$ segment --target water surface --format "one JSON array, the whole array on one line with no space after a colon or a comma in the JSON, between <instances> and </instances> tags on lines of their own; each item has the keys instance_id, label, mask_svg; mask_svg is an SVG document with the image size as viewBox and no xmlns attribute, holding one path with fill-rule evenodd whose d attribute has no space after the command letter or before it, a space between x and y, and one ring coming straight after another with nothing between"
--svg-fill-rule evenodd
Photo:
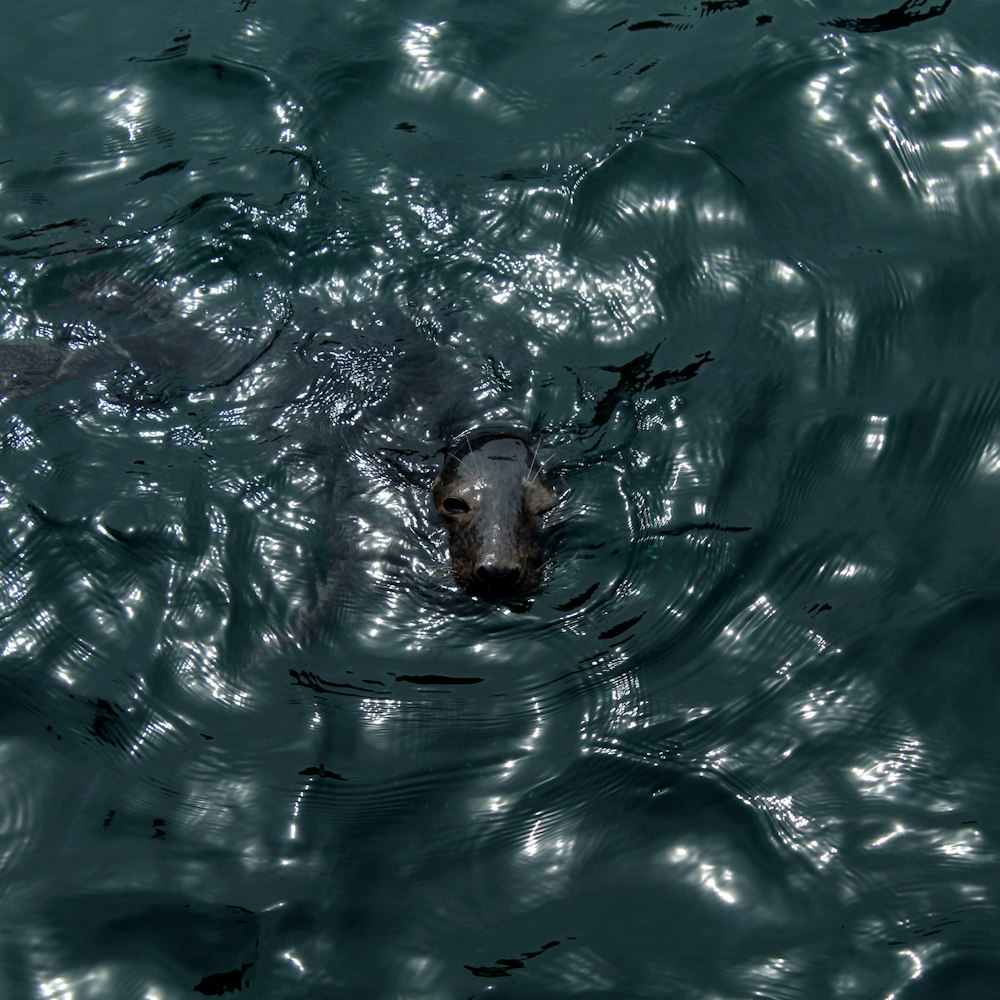
<instances>
[{"instance_id":1,"label":"water surface","mask_svg":"<svg viewBox=\"0 0 1000 1000\"><path fill-rule=\"evenodd\" d=\"M0 993L63 1000L192 996L436 998L976 998L997 994L997 706L1000 437L998 243L1000 19L986 0L785 3L713 0L667 9L605 3L181 3L155 8L96 0L81 7L42 1L10 12L0 60L0 306L3 316L0 484L0 748L6 777L0 814ZM462 594L448 577L445 531L432 517L428 494L447 437L481 421L511 421L540 434L566 497L550 516L545 586L528 601L493 606Z\"/></svg>"}]
</instances>

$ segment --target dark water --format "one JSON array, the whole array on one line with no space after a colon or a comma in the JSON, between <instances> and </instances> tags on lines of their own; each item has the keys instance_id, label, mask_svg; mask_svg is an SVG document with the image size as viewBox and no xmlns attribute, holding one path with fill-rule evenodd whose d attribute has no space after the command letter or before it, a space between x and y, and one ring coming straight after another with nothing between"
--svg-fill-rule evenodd
<instances>
[{"instance_id":1,"label":"dark water","mask_svg":"<svg viewBox=\"0 0 1000 1000\"><path fill-rule=\"evenodd\" d=\"M0 996L67 1000L245 994L270 998L978 998L1000 996L998 743L1000 418L1000 15L988 0L707 1L668 8L598 3L55 3L13 4L0 43L0 305L5 348L1 462ZM548 520L550 561L543 590L521 606L484 605L455 589L427 497L444 438L483 419L537 428L569 495Z\"/></svg>"}]
</instances>

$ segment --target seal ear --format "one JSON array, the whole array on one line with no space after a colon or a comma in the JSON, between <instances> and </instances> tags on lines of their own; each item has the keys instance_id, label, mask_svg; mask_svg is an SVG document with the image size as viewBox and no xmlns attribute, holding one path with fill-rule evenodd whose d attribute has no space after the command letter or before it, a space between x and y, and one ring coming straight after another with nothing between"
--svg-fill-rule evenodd
<instances>
[{"instance_id":1,"label":"seal ear","mask_svg":"<svg viewBox=\"0 0 1000 1000\"><path fill-rule=\"evenodd\" d=\"M558 500L558 495L554 489L540 482L536 479L525 483L525 504L530 514L535 515L543 513L555 506Z\"/></svg>"}]
</instances>

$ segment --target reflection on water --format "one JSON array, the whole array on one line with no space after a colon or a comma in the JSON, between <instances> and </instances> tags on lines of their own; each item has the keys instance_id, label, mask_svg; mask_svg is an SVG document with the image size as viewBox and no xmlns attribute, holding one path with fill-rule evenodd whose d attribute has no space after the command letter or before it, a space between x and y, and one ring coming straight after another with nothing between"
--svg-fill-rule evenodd
<instances>
[{"instance_id":1,"label":"reflection on water","mask_svg":"<svg viewBox=\"0 0 1000 1000\"><path fill-rule=\"evenodd\" d=\"M71 998L191 995L479 997L985 996L996 978L993 826L996 496L1000 415L994 346L998 78L992 6L911 0L892 8L703 2L664 12L601 3L406 10L363 4L280 14L243 0L214 9L27 8L12 14L0 111L0 311L1 755L6 768L0 839L4 899L2 995ZM447 441L481 423L510 423L539 433L564 500L547 515L544 583L521 602L483 602L456 587L429 492Z\"/></svg>"}]
</instances>

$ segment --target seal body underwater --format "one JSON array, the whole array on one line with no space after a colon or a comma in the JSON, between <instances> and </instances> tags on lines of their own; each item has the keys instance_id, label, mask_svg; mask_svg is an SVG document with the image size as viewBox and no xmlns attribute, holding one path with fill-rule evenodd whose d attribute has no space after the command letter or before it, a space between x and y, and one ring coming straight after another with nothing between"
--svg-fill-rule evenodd
<instances>
[{"instance_id":1,"label":"seal body underwater","mask_svg":"<svg viewBox=\"0 0 1000 1000\"><path fill-rule=\"evenodd\" d=\"M456 582L471 593L488 600L502 600L534 592L541 580L544 560L540 517L558 502L556 489L539 462L534 437L520 429L489 425L460 436L447 450L433 490L434 505L448 528L451 568ZM0 401L34 395L60 382L120 372L121 397L137 405L160 406L206 384L205 361L200 348L211 339L197 325L176 314L158 289L146 289L114 276L99 272L65 282L75 315L79 306L101 326L106 339L81 347L38 339L0 340ZM305 373L310 379L305 389L297 387L298 370L292 371L282 392L294 400L280 405L281 418L266 430L305 426L328 419L338 426L354 426L342 415L366 410L381 415L407 411L416 399L425 398L429 371L442 384L449 384L428 342L405 316L393 314L371 326L357 321L353 313L330 325L319 342L337 348L330 353L345 357L344 372L332 361L328 383L323 381L324 354L319 352ZM375 397L363 378L352 378L366 349L372 345L398 361L393 370L412 376L392 378L389 392ZM208 386L224 387L236 382L249 367L245 358L231 358L226 350L218 374L210 368ZM283 317L251 359L252 364L268 351L285 325ZM167 375L164 391L158 390L160 374ZM340 407L330 419L331 402ZM308 333L301 343L313 344ZM242 363L231 371L229 361Z\"/></svg>"},{"instance_id":2,"label":"seal body underwater","mask_svg":"<svg viewBox=\"0 0 1000 1000\"><path fill-rule=\"evenodd\" d=\"M556 504L558 497L553 485L545 479L530 435L514 429L483 429L469 433L446 451L443 467L433 486L433 504L448 527L452 572L457 583L474 595L495 600L531 592L539 586L544 558L539 516Z\"/></svg>"}]
</instances>

